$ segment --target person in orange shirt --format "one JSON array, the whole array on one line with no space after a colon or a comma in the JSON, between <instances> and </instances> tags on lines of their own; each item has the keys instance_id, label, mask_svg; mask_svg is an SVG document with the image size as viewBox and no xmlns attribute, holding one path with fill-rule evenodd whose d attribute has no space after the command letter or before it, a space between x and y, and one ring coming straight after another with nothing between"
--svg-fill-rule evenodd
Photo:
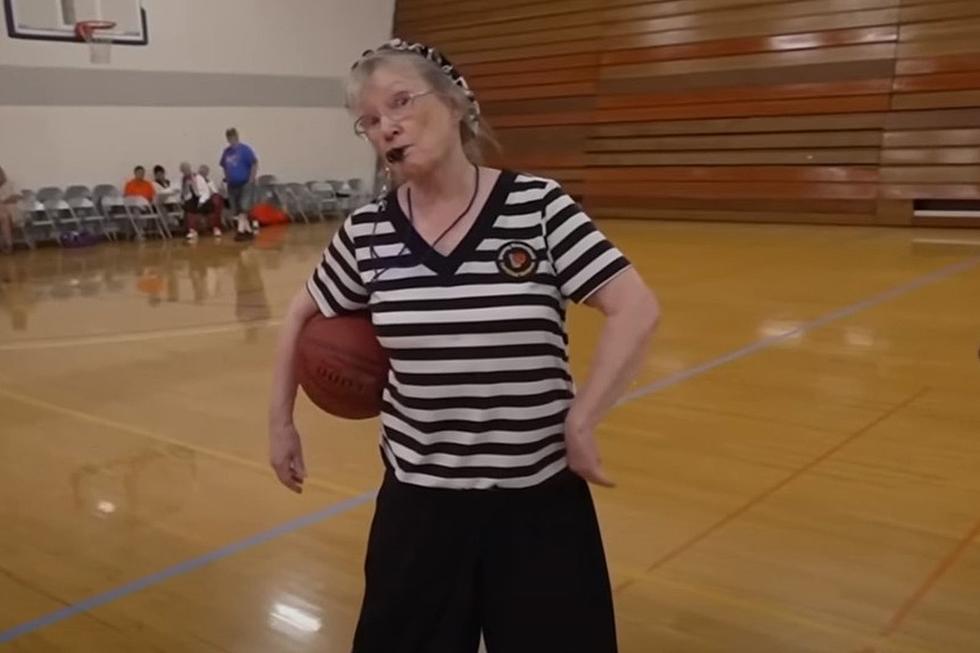
<instances>
[{"instance_id":1,"label":"person in orange shirt","mask_svg":"<svg viewBox=\"0 0 980 653\"><path fill-rule=\"evenodd\" d=\"M154 185L145 179L145 169L142 165L134 168L134 178L128 181L125 186L124 195L129 196L139 196L144 197L147 201L152 202L155 195Z\"/></svg>"}]
</instances>

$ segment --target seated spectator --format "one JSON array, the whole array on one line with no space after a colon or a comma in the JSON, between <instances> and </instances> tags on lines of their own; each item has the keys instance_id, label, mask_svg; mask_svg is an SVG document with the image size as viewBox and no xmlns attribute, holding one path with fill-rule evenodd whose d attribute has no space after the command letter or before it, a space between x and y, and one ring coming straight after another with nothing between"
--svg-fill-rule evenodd
<instances>
[{"instance_id":1,"label":"seated spectator","mask_svg":"<svg viewBox=\"0 0 980 653\"><path fill-rule=\"evenodd\" d=\"M189 163L183 162L180 166L182 176L181 197L188 229L187 238L194 241L198 236L197 225L199 217L206 215L214 216L214 207L211 191L207 182L199 173L195 173ZM215 236L220 237L221 233L220 228L212 222L212 229Z\"/></svg>"},{"instance_id":2,"label":"seated spectator","mask_svg":"<svg viewBox=\"0 0 980 653\"><path fill-rule=\"evenodd\" d=\"M13 226L18 217L16 206L21 197L14 189L13 185L5 174L4 170L0 166L0 252L9 253L13 251Z\"/></svg>"},{"instance_id":3,"label":"seated spectator","mask_svg":"<svg viewBox=\"0 0 980 653\"><path fill-rule=\"evenodd\" d=\"M225 204L225 198L214 182L210 178L210 169L208 165L202 164L198 170L198 174L204 178L208 185L208 187L212 194L211 198L214 206L214 210L212 216L212 230L216 238L220 237L222 220Z\"/></svg>"},{"instance_id":4,"label":"seated spectator","mask_svg":"<svg viewBox=\"0 0 980 653\"><path fill-rule=\"evenodd\" d=\"M161 195L174 195L179 194L180 190L171 184L170 180L166 177L166 171L163 166L159 164L153 167L154 177L153 186L156 194Z\"/></svg>"},{"instance_id":5,"label":"seated spectator","mask_svg":"<svg viewBox=\"0 0 980 653\"><path fill-rule=\"evenodd\" d=\"M215 183L210 178L210 169L208 165L204 164L199 166L198 173L207 183L212 195L219 195L221 194Z\"/></svg>"},{"instance_id":6,"label":"seated spectator","mask_svg":"<svg viewBox=\"0 0 980 653\"><path fill-rule=\"evenodd\" d=\"M153 184L145 179L145 169L142 165L134 167L134 178L128 181L125 186L124 191L124 196L139 196L145 198L148 202L152 202L155 196L156 192Z\"/></svg>"}]
</instances>

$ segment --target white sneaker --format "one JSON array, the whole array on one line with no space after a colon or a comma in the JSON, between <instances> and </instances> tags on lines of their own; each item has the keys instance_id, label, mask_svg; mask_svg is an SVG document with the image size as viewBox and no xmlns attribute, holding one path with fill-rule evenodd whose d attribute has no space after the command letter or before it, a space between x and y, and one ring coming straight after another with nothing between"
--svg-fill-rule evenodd
<instances>
[{"instance_id":1,"label":"white sneaker","mask_svg":"<svg viewBox=\"0 0 980 653\"><path fill-rule=\"evenodd\" d=\"M221 238L222 234L221 228L215 227L213 229L213 236L216 238Z\"/></svg>"},{"instance_id":2,"label":"white sneaker","mask_svg":"<svg viewBox=\"0 0 980 653\"><path fill-rule=\"evenodd\" d=\"M187 240L195 240L198 238L198 234L196 230L192 229L189 229L186 235Z\"/></svg>"}]
</instances>

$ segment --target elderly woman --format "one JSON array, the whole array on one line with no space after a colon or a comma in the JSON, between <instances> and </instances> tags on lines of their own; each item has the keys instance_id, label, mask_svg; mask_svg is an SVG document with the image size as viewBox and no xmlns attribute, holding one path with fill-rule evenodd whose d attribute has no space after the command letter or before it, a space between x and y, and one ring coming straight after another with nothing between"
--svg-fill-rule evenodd
<instances>
[{"instance_id":1,"label":"elderly woman","mask_svg":"<svg viewBox=\"0 0 980 653\"><path fill-rule=\"evenodd\" d=\"M328 317L368 310L391 363L381 414L380 452L386 468L368 544L365 595L354 643L354 653L475 653L482 629L490 653L561 651L607 653L617 650L612 598L598 523L587 482L612 485L600 463L594 430L634 376L658 318L658 303L637 272L554 180L480 166L480 144L485 131L477 102L460 73L434 49L397 40L364 54L352 69L347 102L356 115L355 128L388 164L398 187L353 213L340 227L307 284L292 301L281 333L269 417L271 463L281 483L299 493L307 473L293 416L297 384L292 362L302 324L318 312ZM577 393L569 370L565 313L568 300L597 308L606 318L589 376Z\"/></svg>"}]
</instances>

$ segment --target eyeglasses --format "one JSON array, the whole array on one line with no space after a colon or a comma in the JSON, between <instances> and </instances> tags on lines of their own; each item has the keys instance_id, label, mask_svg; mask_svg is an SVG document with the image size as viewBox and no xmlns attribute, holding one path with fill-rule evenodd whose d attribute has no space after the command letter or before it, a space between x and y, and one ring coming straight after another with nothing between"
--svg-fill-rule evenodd
<instances>
[{"instance_id":1,"label":"eyeglasses","mask_svg":"<svg viewBox=\"0 0 980 653\"><path fill-rule=\"evenodd\" d=\"M392 96L386 104L386 110L381 114L396 123L403 121L413 113L415 99L434 93L433 89L414 93L400 92ZM381 116L375 115L362 115L354 122L354 133L359 136L364 137L376 132L380 128Z\"/></svg>"}]
</instances>

